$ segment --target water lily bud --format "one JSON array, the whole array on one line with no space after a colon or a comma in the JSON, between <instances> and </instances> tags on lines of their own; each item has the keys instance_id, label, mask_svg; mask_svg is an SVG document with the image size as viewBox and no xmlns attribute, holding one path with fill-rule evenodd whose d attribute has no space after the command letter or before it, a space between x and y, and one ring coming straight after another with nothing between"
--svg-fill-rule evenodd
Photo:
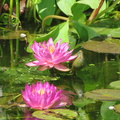
<instances>
[{"instance_id":1,"label":"water lily bud","mask_svg":"<svg viewBox=\"0 0 120 120\"><path fill-rule=\"evenodd\" d=\"M83 66L84 61L83 52L81 49L80 51L78 51L76 55L77 55L77 58L73 61L72 68L75 68L73 67L77 68Z\"/></svg>"}]
</instances>

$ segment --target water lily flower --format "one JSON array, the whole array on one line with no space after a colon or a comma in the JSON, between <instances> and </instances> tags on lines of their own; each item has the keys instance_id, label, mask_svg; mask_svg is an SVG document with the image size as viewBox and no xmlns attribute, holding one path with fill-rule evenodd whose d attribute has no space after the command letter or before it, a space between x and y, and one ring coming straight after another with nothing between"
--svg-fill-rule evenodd
<instances>
[{"instance_id":1,"label":"water lily flower","mask_svg":"<svg viewBox=\"0 0 120 120\"><path fill-rule=\"evenodd\" d=\"M37 82L36 84L33 84L29 86L30 85L26 84L25 89L26 90L22 90L22 96L24 101L27 105L27 106L32 108L34 109L38 109L42 110L44 109L55 108L62 107L67 105L71 105L72 104L70 98L69 94L72 94L68 92L68 93L62 90L63 89L58 90L57 87L52 84L51 86L48 82L46 82L42 84L41 82Z\"/></svg>"},{"instance_id":2,"label":"water lily flower","mask_svg":"<svg viewBox=\"0 0 120 120\"><path fill-rule=\"evenodd\" d=\"M51 37L46 44L46 41L45 41L41 43L37 43L35 40L31 47L32 51L34 52L34 56L36 59L36 60L26 64L28 66L39 66L38 69L38 70L43 71L49 68L53 68L53 67L57 69L58 70L63 71L67 71L71 70L69 69L65 66L64 67L63 62L69 61L72 60L78 56L74 55L72 57L72 51L74 50L68 51L69 48L68 43L62 43L61 45L61 38L55 45L52 39Z\"/></svg>"}]
</instances>

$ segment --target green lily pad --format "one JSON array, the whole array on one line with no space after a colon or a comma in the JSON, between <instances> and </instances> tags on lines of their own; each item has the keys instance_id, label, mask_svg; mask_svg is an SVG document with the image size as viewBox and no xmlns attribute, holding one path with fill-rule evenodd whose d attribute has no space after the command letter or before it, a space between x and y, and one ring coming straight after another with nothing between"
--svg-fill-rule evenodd
<instances>
[{"instance_id":1,"label":"green lily pad","mask_svg":"<svg viewBox=\"0 0 120 120\"><path fill-rule=\"evenodd\" d=\"M114 88L120 89L120 80L112 82L111 81L110 86Z\"/></svg>"},{"instance_id":2,"label":"green lily pad","mask_svg":"<svg viewBox=\"0 0 120 120\"><path fill-rule=\"evenodd\" d=\"M104 41L96 41L90 40L88 41L84 43L83 43L82 47L87 50L100 53L107 53L116 54L120 54L120 45L115 43Z\"/></svg>"},{"instance_id":3,"label":"green lily pad","mask_svg":"<svg viewBox=\"0 0 120 120\"><path fill-rule=\"evenodd\" d=\"M77 112L67 109L48 109L50 110L36 111L32 114L32 115L37 118L49 120L61 120L74 119L76 116L77 118Z\"/></svg>"},{"instance_id":4,"label":"green lily pad","mask_svg":"<svg viewBox=\"0 0 120 120\"><path fill-rule=\"evenodd\" d=\"M20 30L22 31L15 31L9 32L4 35L0 36L0 39L8 39L6 40L14 39L18 39L25 40L24 36L22 39L21 34L26 34L24 35L29 36L29 32L28 31L24 31Z\"/></svg>"},{"instance_id":5,"label":"green lily pad","mask_svg":"<svg viewBox=\"0 0 120 120\"><path fill-rule=\"evenodd\" d=\"M113 37L120 38L120 28L116 28L118 29L114 29L110 31L111 36Z\"/></svg>"},{"instance_id":6,"label":"green lily pad","mask_svg":"<svg viewBox=\"0 0 120 120\"><path fill-rule=\"evenodd\" d=\"M84 96L87 98L98 100L107 101L115 101L113 100L117 101L115 100L120 100L120 90L110 89L96 89L98 90L89 91L84 93Z\"/></svg>"},{"instance_id":7,"label":"green lily pad","mask_svg":"<svg viewBox=\"0 0 120 120\"><path fill-rule=\"evenodd\" d=\"M115 105L113 106L116 112L120 113L120 104Z\"/></svg>"},{"instance_id":8,"label":"green lily pad","mask_svg":"<svg viewBox=\"0 0 120 120\"><path fill-rule=\"evenodd\" d=\"M117 103L114 101L108 101L110 102L107 101L105 102L103 102L101 106L100 111L102 118L102 120L119 120L120 116L120 114L118 114L115 112L114 111L114 105Z\"/></svg>"}]
</instances>

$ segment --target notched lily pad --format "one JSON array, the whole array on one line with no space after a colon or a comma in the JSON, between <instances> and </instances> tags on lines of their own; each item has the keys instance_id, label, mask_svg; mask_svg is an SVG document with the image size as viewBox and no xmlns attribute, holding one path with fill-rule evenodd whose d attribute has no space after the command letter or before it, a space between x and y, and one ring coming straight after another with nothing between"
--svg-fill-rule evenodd
<instances>
[{"instance_id":1,"label":"notched lily pad","mask_svg":"<svg viewBox=\"0 0 120 120\"><path fill-rule=\"evenodd\" d=\"M89 91L84 93L84 96L87 98L98 100L107 101L115 101L113 100L117 101L115 100L120 100L120 90L110 89L96 89L98 90Z\"/></svg>"},{"instance_id":2,"label":"notched lily pad","mask_svg":"<svg viewBox=\"0 0 120 120\"><path fill-rule=\"evenodd\" d=\"M116 54L120 54L120 45L115 43L103 41L96 41L90 40L88 41L84 43L83 43L82 47L87 50L96 52L101 53L107 53Z\"/></svg>"},{"instance_id":3,"label":"notched lily pad","mask_svg":"<svg viewBox=\"0 0 120 120\"><path fill-rule=\"evenodd\" d=\"M49 120L61 120L74 119L76 116L77 118L77 112L67 109L48 109L50 110L36 111L32 114L32 115L37 118Z\"/></svg>"}]
</instances>

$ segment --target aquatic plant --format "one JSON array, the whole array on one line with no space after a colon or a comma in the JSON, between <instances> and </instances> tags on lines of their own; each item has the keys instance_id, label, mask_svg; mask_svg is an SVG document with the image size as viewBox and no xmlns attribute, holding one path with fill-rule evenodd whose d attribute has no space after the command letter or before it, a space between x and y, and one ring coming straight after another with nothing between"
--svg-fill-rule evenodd
<instances>
[{"instance_id":1,"label":"aquatic plant","mask_svg":"<svg viewBox=\"0 0 120 120\"><path fill-rule=\"evenodd\" d=\"M56 88L53 84L51 85L47 82L46 82L42 84L41 82L37 82L36 84L33 84L29 86L30 85L26 84L25 89L26 90L22 90L22 96L24 101L27 105L29 107L36 109L40 109L40 110L44 109L55 108L62 107L67 105L71 105L71 101L68 99L70 98L69 95L70 93L69 92L65 92L62 90L58 90L57 87Z\"/></svg>"},{"instance_id":2,"label":"aquatic plant","mask_svg":"<svg viewBox=\"0 0 120 120\"><path fill-rule=\"evenodd\" d=\"M28 66L39 66L38 69L38 70L43 71L49 68L53 68L53 67L57 69L58 70L63 71L67 71L71 70L69 69L61 63L72 60L78 56L73 55L75 56L72 56L72 51L74 50L68 51L69 48L68 43L64 43L60 44L61 40L62 42L61 38L55 45L52 39L51 37L46 44L46 41L45 41L42 43L37 43L35 40L32 46L31 47L32 51L33 49L34 55L34 57L38 60L25 64Z\"/></svg>"}]
</instances>

